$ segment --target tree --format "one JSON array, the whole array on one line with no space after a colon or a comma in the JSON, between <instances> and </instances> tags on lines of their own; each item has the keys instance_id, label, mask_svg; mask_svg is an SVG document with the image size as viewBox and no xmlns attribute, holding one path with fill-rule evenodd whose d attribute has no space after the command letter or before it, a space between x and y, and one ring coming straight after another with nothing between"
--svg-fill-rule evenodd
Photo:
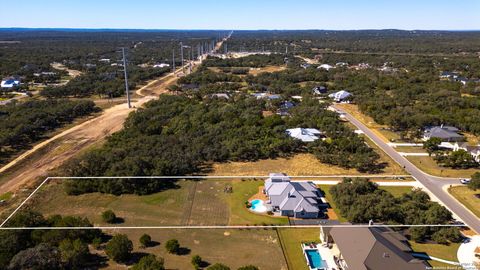
<instances>
[{"instance_id":1,"label":"tree","mask_svg":"<svg viewBox=\"0 0 480 270\"><path fill-rule=\"evenodd\" d=\"M207 270L230 270L230 268L229 267L225 265L220 263L215 263L217 264L212 265L207 268Z\"/></svg>"},{"instance_id":2,"label":"tree","mask_svg":"<svg viewBox=\"0 0 480 270\"><path fill-rule=\"evenodd\" d=\"M477 172L473 174L470 181L467 186L471 189L475 191L478 189L480 189L480 173L478 172Z\"/></svg>"},{"instance_id":3,"label":"tree","mask_svg":"<svg viewBox=\"0 0 480 270\"><path fill-rule=\"evenodd\" d=\"M123 234L119 234L117 235L116 235L107 243L106 248L106 254L112 259L117 262L123 262L129 259L131 254L132 249L133 251L133 246L132 242L128 239L127 235Z\"/></svg>"},{"instance_id":4,"label":"tree","mask_svg":"<svg viewBox=\"0 0 480 270\"><path fill-rule=\"evenodd\" d=\"M426 227L412 227L414 228L410 228L410 235L412 240L418 243L423 242L427 236L428 232L428 228Z\"/></svg>"},{"instance_id":5,"label":"tree","mask_svg":"<svg viewBox=\"0 0 480 270\"><path fill-rule=\"evenodd\" d=\"M442 142L440 138L434 137L429 139L423 143L423 147L429 154L431 157L432 153L433 153L439 149L439 146L441 143Z\"/></svg>"},{"instance_id":6,"label":"tree","mask_svg":"<svg viewBox=\"0 0 480 270\"><path fill-rule=\"evenodd\" d=\"M9 269L14 270L32 269L39 270L61 269L61 260L60 253L58 249L45 243L42 243L32 248L29 248L25 250L21 251L13 257L9 265Z\"/></svg>"},{"instance_id":7,"label":"tree","mask_svg":"<svg viewBox=\"0 0 480 270\"><path fill-rule=\"evenodd\" d=\"M171 239L167 241L165 245L167 251L172 254L177 254L180 248L180 245L177 239Z\"/></svg>"},{"instance_id":8,"label":"tree","mask_svg":"<svg viewBox=\"0 0 480 270\"><path fill-rule=\"evenodd\" d=\"M151 241L151 236L147 234L143 234L140 238L139 241L141 245L142 248L145 248L151 245L152 239Z\"/></svg>"},{"instance_id":9,"label":"tree","mask_svg":"<svg viewBox=\"0 0 480 270\"><path fill-rule=\"evenodd\" d=\"M165 269L164 264L164 259L160 257L157 258L154 254L150 254L146 256L145 256L140 259L138 263L135 264L132 268L132 270L163 270Z\"/></svg>"},{"instance_id":10,"label":"tree","mask_svg":"<svg viewBox=\"0 0 480 270\"><path fill-rule=\"evenodd\" d=\"M117 219L116 215L115 214L112 210L107 210L102 213L102 220L107 223L115 223Z\"/></svg>"},{"instance_id":11,"label":"tree","mask_svg":"<svg viewBox=\"0 0 480 270\"><path fill-rule=\"evenodd\" d=\"M81 267L86 261L87 257L89 253L88 245L79 239L73 240L69 239L65 239L60 243L59 248L61 255L62 260L69 268L73 269L77 269Z\"/></svg>"},{"instance_id":12,"label":"tree","mask_svg":"<svg viewBox=\"0 0 480 270\"><path fill-rule=\"evenodd\" d=\"M248 266L244 266L237 269L239 270L259 270L259 268L255 266L251 265L246 265Z\"/></svg>"},{"instance_id":13,"label":"tree","mask_svg":"<svg viewBox=\"0 0 480 270\"><path fill-rule=\"evenodd\" d=\"M458 243L462 241L463 237L458 228L454 227L449 227L451 228L441 228L432 234L432 240L440 244L448 244L449 242Z\"/></svg>"},{"instance_id":14,"label":"tree","mask_svg":"<svg viewBox=\"0 0 480 270\"><path fill-rule=\"evenodd\" d=\"M194 269L200 269L201 266L203 262L202 258L198 255L194 255L196 256L193 256L191 262L194 267Z\"/></svg>"}]
</instances>

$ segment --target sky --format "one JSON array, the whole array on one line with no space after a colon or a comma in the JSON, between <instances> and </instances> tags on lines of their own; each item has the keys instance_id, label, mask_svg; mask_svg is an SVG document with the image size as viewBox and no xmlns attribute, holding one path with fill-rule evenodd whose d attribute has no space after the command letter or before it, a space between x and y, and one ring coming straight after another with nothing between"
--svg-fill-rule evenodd
<instances>
[{"instance_id":1,"label":"sky","mask_svg":"<svg viewBox=\"0 0 480 270\"><path fill-rule=\"evenodd\" d=\"M480 0L319 0L240 0L234 1L202 0L78 0L1 0L3 7L9 7L10 12L0 12L0 28L15 27L42 28L108 28L131 29L227 29L231 30L250 29L317 29L340 30L371 29L438 30L480 30Z\"/></svg>"}]
</instances>

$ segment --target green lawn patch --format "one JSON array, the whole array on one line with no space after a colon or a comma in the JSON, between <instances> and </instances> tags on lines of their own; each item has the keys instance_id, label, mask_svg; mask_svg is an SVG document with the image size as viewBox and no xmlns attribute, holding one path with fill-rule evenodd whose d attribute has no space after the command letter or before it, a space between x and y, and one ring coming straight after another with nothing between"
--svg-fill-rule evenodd
<instances>
[{"instance_id":1,"label":"green lawn patch","mask_svg":"<svg viewBox=\"0 0 480 270\"><path fill-rule=\"evenodd\" d=\"M480 190L474 191L465 186L456 186L448 189L449 193L453 196L461 203L471 211L478 217L480 217L480 198L479 198L475 196L480 194Z\"/></svg>"},{"instance_id":2,"label":"green lawn patch","mask_svg":"<svg viewBox=\"0 0 480 270\"><path fill-rule=\"evenodd\" d=\"M0 196L0 201L3 200L5 200L6 201L11 199L13 195L13 193L12 192L9 192L5 193L1 195Z\"/></svg>"},{"instance_id":3,"label":"green lawn patch","mask_svg":"<svg viewBox=\"0 0 480 270\"><path fill-rule=\"evenodd\" d=\"M301 244L303 242L320 242L319 235L319 229L291 229L284 228L278 229L278 233L287 262L289 269L302 270L307 270L309 269L302 251Z\"/></svg>"},{"instance_id":4,"label":"green lawn patch","mask_svg":"<svg viewBox=\"0 0 480 270\"><path fill-rule=\"evenodd\" d=\"M409 243L412 248L414 252L426 253L427 255L450 261L458 262L457 257L457 251L461 243L451 243L448 245L435 244L431 244L417 243L413 241L409 241ZM431 260L427 261L434 267L440 267L453 266L451 265Z\"/></svg>"}]
</instances>

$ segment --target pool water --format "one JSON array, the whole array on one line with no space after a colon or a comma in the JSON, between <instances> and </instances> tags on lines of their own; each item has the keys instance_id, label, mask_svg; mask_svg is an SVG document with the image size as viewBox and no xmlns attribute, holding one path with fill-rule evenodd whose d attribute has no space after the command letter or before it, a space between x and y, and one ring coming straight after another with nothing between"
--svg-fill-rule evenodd
<instances>
[{"instance_id":1,"label":"pool water","mask_svg":"<svg viewBox=\"0 0 480 270\"><path fill-rule=\"evenodd\" d=\"M322 258L318 251L319 250L315 250L311 249L312 250L305 250L306 253L309 261L310 268L314 268L312 269L319 268L323 268L325 267L323 263Z\"/></svg>"},{"instance_id":2,"label":"pool water","mask_svg":"<svg viewBox=\"0 0 480 270\"><path fill-rule=\"evenodd\" d=\"M261 213L267 212L267 209L265 205L264 206L264 201L259 199L254 199L256 200L251 201L251 208L249 208L253 211Z\"/></svg>"}]
</instances>

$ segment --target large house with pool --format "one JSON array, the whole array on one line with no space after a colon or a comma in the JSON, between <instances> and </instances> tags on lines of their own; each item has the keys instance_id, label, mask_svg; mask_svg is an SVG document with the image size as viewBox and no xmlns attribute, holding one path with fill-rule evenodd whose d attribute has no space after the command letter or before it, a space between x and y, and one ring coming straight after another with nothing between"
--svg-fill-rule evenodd
<instances>
[{"instance_id":1,"label":"large house with pool","mask_svg":"<svg viewBox=\"0 0 480 270\"><path fill-rule=\"evenodd\" d=\"M309 181L297 182L292 182L290 178L287 175L279 173L271 173L269 178L265 181L264 192L268 199L266 204L274 214L278 215L304 219L309 218L318 218L321 212L319 207L322 203L322 200L320 192L314 183Z\"/></svg>"}]
</instances>

